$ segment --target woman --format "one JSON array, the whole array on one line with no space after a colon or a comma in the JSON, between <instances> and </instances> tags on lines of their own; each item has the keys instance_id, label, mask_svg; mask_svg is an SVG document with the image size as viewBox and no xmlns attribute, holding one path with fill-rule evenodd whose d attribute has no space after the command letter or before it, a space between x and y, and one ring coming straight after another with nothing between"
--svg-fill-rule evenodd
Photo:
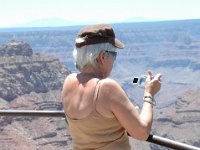
<instances>
[{"instance_id":1,"label":"woman","mask_svg":"<svg viewBox=\"0 0 200 150\"><path fill-rule=\"evenodd\" d=\"M62 95L64 110L69 124L69 128L73 143L73 148L76 150L89 150L93 149L104 150L130 150L131 148L128 139L127 132L134 138L141 140L146 140L150 133L153 115L153 105L154 101L153 97L160 89L160 82L161 75L157 74L153 79L151 72L148 72L147 79L144 90L144 102L140 113L137 111L119 84L114 80L107 78L111 71L117 55L116 48L123 49L124 45L117 39L115 37L114 31L110 25L102 24L95 25L88 26L79 31L76 41L76 45L73 53L76 63L77 68L79 69L80 73L76 74L72 74L67 77L64 83L63 88Z\"/></svg>"}]
</instances>

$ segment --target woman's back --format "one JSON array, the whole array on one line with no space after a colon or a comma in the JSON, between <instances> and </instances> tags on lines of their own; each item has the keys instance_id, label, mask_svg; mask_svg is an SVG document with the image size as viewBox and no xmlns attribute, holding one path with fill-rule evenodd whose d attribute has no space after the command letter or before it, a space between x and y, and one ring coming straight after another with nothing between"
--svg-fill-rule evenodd
<instances>
[{"instance_id":1,"label":"woman's back","mask_svg":"<svg viewBox=\"0 0 200 150\"><path fill-rule=\"evenodd\" d=\"M81 119L89 115L92 110L94 93L95 87L98 81L98 79L97 78L93 78L91 79L92 76L80 75L75 74L71 74L66 80L67 80L65 85L66 90L64 90L68 93L64 93L65 97L65 100L63 101L64 105L64 109L67 110L67 113L70 118L77 119Z\"/></svg>"},{"instance_id":2,"label":"woman's back","mask_svg":"<svg viewBox=\"0 0 200 150\"><path fill-rule=\"evenodd\" d=\"M73 140L73 145L74 149L104 149L108 150L113 149L117 150L117 149L121 150L122 149L127 150L131 149L128 141L128 137L124 129L115 117L106 117L101 115L96 109L96 101L100 99L98 99L100 81L96 78L89 79L82 76L77 77L73 76L68 78L69 83L67 83L67 88L70 88L71 92L67 96L64 101L65 110L67 118L69 125L70 132ZM71 99L70 94L72 97Z\"/></svg>"}]
</instances>

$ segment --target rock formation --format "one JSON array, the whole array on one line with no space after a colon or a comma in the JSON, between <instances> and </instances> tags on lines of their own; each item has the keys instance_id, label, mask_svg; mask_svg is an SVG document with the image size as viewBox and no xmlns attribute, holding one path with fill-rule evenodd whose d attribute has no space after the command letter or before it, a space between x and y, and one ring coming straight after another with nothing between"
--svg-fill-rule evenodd
<instances>
[{"instance_id":1,"label":"rock formation","mask_svg":"<svg viewBox=\"0 0 200 150\"><path fill-rule=\"evenodd\" d=\"M62 87L62 83L69 72L59 61L56 57L48 57L38 54L33 54L31 46L22 41L12 41L7 44L0 47L0 108L11 109L45 110L61 110L62 106L60 102L60 91ZM200 123L199 109L200 103L200 95L199 88L194 88L193 85L184 85L184 91L173 83L172 86L163 88L164 90L165 96L158 96L156 98L159 105L159 101L163 103L164 99L171 100L171 95L175 94L175 99L173 96L173 103L165 108L154 109L154 119L152 129L152 133L178 141L200 147L200 141L199 139L200 135L199 129ZM23 149L34 150L42 150L46 149L51 150L55 149L60 150L66 149L71 150L71 138L67 129L65 120L62 118L57 118L13 117L0 117L0 149L5 149L19 150ZM147 150L154 149L167 149L167 148L145 142L130 139L134 149L143 149ZM136 97L137 93L136 89L127 91L134 94L128 97ZM129 84L125 83L121 85L127 86ZM124 69L119 69L120 73ZM138 95L140 101L142 104L139 94ZM200 77L198 73L196 77Z\"/></svg>"},{"instance_id":2,"label":"rock formation","mask_svg":"<svg viewBox=\"0 0 200 150\"><path fill-rule=\"evenodd\" d=\"M69 70L61 64L57 58L53 57L42 56L39 54L33 54L32 50L29 44L25 42L21 41L12 41L7 44L0 47L0 97L7 101L11 101L19 95L26 94L32 92L40 93L45 93L51 90L59 90L62 86L63 81L67 74L69 74Z\"/></svg>"},{"instance_id":3,"label":"rock formation","mask_svg":"<svg viewBox=\"0 0 200 150\"><path fill-rule=\"evenodd\" d=\"M43 56L39 54L34 54L30 45L22 41L12 41L0 47L0 109L12 109L17 110L21 109L32 110L61 110L62 106L60 96L62 86L64 79L70 72L64 65L60 63L56 57ZM70 142L71 138L66 128L66 123L63 118L39 117L8 117L0 116L0 145L2 150L11 149L16 150L27 149L32 150L39 149L37 150L50 149L70 149L71 145Z\"/></svg>"}]
</instances>

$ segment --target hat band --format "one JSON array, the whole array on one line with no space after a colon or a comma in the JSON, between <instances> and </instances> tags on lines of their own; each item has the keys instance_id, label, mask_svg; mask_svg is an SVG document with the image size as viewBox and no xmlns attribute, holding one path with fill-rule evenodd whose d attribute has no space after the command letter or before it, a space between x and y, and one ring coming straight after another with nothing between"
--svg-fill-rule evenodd
<instances>
[{"instance_id":1,"label":"hat band","mask_svg":"<svg viewBox=\"0 0 200 150\"><path fill-rule=\"evenodd\" d=\"M86 45L89 45L103 43L107 43L107 42L112 44L113 46L114 44L114 42L115 38L111 37L94 37L90 38L77 38L76 41L76 47L79 48Z\"/></svg>"}]
</instances>

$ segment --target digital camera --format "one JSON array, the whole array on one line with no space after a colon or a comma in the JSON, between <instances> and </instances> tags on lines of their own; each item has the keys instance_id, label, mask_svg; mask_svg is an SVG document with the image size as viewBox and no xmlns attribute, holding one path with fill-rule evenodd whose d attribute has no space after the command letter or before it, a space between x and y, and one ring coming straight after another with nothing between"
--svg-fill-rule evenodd
<instances>
[{"instance_id":1,"label":"digital camera","mask_svg":"<svg viewBox=\"0 0 200 150\"><path fill-rule=\"evenodd\" d=\"M143 88L144 88L144 87L146 80L147 76L146 75L142 75L139 77L134 77L133 80L133 84L135 84L140 87Z\"/></svg>"}]
</instances>

